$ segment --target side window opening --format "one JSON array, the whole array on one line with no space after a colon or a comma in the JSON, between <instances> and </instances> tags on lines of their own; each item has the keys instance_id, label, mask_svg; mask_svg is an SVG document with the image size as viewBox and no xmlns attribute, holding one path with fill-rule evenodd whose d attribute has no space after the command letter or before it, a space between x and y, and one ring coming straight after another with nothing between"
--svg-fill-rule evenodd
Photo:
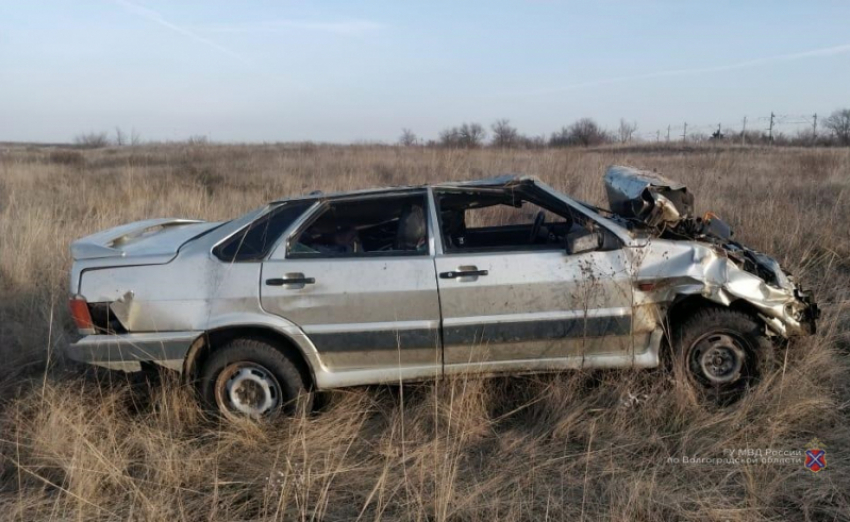
<instances>
[{"instance_id":1,"label":"side window opening","mask_svg":"<svg viewBox=\"0 0 850 522\"><path fill-rule=\"evenodd\" d=\"M404 255L428 255L427 204L424 193L406 196L369 197L361 199L331 202L325 210L297 236L291 239L287 256L295 258L358 257Z\"/></svg>"},{"instance_id":2,"label":"side window opening","mask_svg":"<svg viewBox=\"0 0 850 522\"><path fill-rule=\"evenodd\" d=\"M286 229L312 205L313 201L308 200L284 202L220 244L213 249L213 254L223 261L230 262L256 261L264 258L268 255L270 250Z\"/></svg>"},{"instance_id":3,"label":"side window opening","mask_svg":"<svg viewBox=\"0 0 850 522\"><path fill-rule=\"evenodd\" d=\"M555 250L565 248L567 236L585 235L596 231L596 223L560 202L547 201L532 194L522 194L516 191L498 190L482 191L447 191L437 193L444 246L448 252L481 251Z\"/></svg>"}]
</instances>

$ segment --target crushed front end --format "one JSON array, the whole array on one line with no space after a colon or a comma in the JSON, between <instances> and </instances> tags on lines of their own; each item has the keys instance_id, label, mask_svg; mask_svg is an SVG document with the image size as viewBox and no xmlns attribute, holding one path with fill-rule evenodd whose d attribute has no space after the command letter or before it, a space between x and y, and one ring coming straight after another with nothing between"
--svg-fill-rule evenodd
<instances>
[{"instance_id":1,"label":"crushed front end","mask_svg":"<svg viewBox=\"0 0 850 522\"><path fill-rule=\"evenodd\" d=\"M693 197L685 186L655 173L632 168L615 166L607 170L605 179L611 210L636 234L649 238L648 254L641 260L638 279L652 283L654 301L660 304L673 302L684 297L698 294L711 301L728 307L741 300L764 321L768 334L786 337L815 334L820 312L811 292L806 290L770 256L745 246L734 240L732 228L711 212L699 217L693 216Z\"/></svg>"}]
</instances>

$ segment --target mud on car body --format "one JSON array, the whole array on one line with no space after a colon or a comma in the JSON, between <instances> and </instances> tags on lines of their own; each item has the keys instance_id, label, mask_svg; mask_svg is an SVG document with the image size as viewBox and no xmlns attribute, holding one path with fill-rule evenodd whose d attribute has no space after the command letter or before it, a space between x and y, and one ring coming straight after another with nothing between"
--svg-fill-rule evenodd
<instances>
[{"instance_id":1,"label":"mud on car body","mask_svg":"<svg viewBox=\"0 0 850 522\"><path fill-rule=\"evenodd\" d=\"M599 209L568 197L530 176L506 176L475 181L303 196L277 201L232 221L216 223L177 219L156 219L115 227L72 243L71 312L82 337L67 348L70 358L113 369L135 371L148 362L178 371L196 383L203 401L226 414L272 415L311 403L311 391L354 385L403 382L459 373L502 374L589 368L650 368L659 366L665 339L674 350L676 369L700 392L718 398L735 396L755 382L773 352L772 339L814 333L818 312L813 300L772 258L733 241L730 227L711 214L694 217L692 195L683 186L653 173L613 166L604 175L611 210Z\"/></svg>"}]
</instances>

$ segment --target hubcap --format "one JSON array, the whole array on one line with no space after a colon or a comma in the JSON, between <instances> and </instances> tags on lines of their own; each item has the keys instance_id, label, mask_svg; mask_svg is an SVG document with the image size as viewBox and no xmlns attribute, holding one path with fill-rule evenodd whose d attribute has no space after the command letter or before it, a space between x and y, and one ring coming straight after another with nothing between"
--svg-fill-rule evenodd
<instances>
[{"instance_id":1,"label":"hubcap","mask_svg":"<svg viewBox=\"0 0 850 522\"><path fill-rule=\"evenodd\" d=\"M222 371L217 380L216 393L219 406L223 406L228 410L237 412L254 418L263 416L278 407L281 403L281 390L276 378L266 369L258 364L246 362L230 364Z\"/></svg>"},{"instance_id":2,"label":"hubcap","mask_svg":"<svg viewBox=\"0 0 850 522\"><path fill-rule=\"evenodd\" d=\"M692 351L691 362L692 369L696 371L701 378L714 385L733 383L741 377L746 358L746 354L744 342L736 336L726 333L721 334L712 334L705 336L696 342Z\"/></svg>"}]
</instances>

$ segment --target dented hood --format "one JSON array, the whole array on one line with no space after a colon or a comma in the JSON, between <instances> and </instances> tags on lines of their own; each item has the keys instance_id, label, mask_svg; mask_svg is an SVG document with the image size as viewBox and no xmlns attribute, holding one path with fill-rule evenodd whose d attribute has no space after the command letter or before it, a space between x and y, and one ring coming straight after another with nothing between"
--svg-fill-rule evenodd
<instances>
[{"instance_id":1,"label":"dented hood","mask_svg":"<svg viewBox=\"0 0 850 522\"><path fill-rule=\"evenodd\" d=\"M665 224L674 225L683 219L693 217L693 208L694 198L685 185L664 177L657 173L626 166L609 166L605 174L604 181L611 211L625 218L640 220L653 227Z\"/></svg>"}]
</instances>

